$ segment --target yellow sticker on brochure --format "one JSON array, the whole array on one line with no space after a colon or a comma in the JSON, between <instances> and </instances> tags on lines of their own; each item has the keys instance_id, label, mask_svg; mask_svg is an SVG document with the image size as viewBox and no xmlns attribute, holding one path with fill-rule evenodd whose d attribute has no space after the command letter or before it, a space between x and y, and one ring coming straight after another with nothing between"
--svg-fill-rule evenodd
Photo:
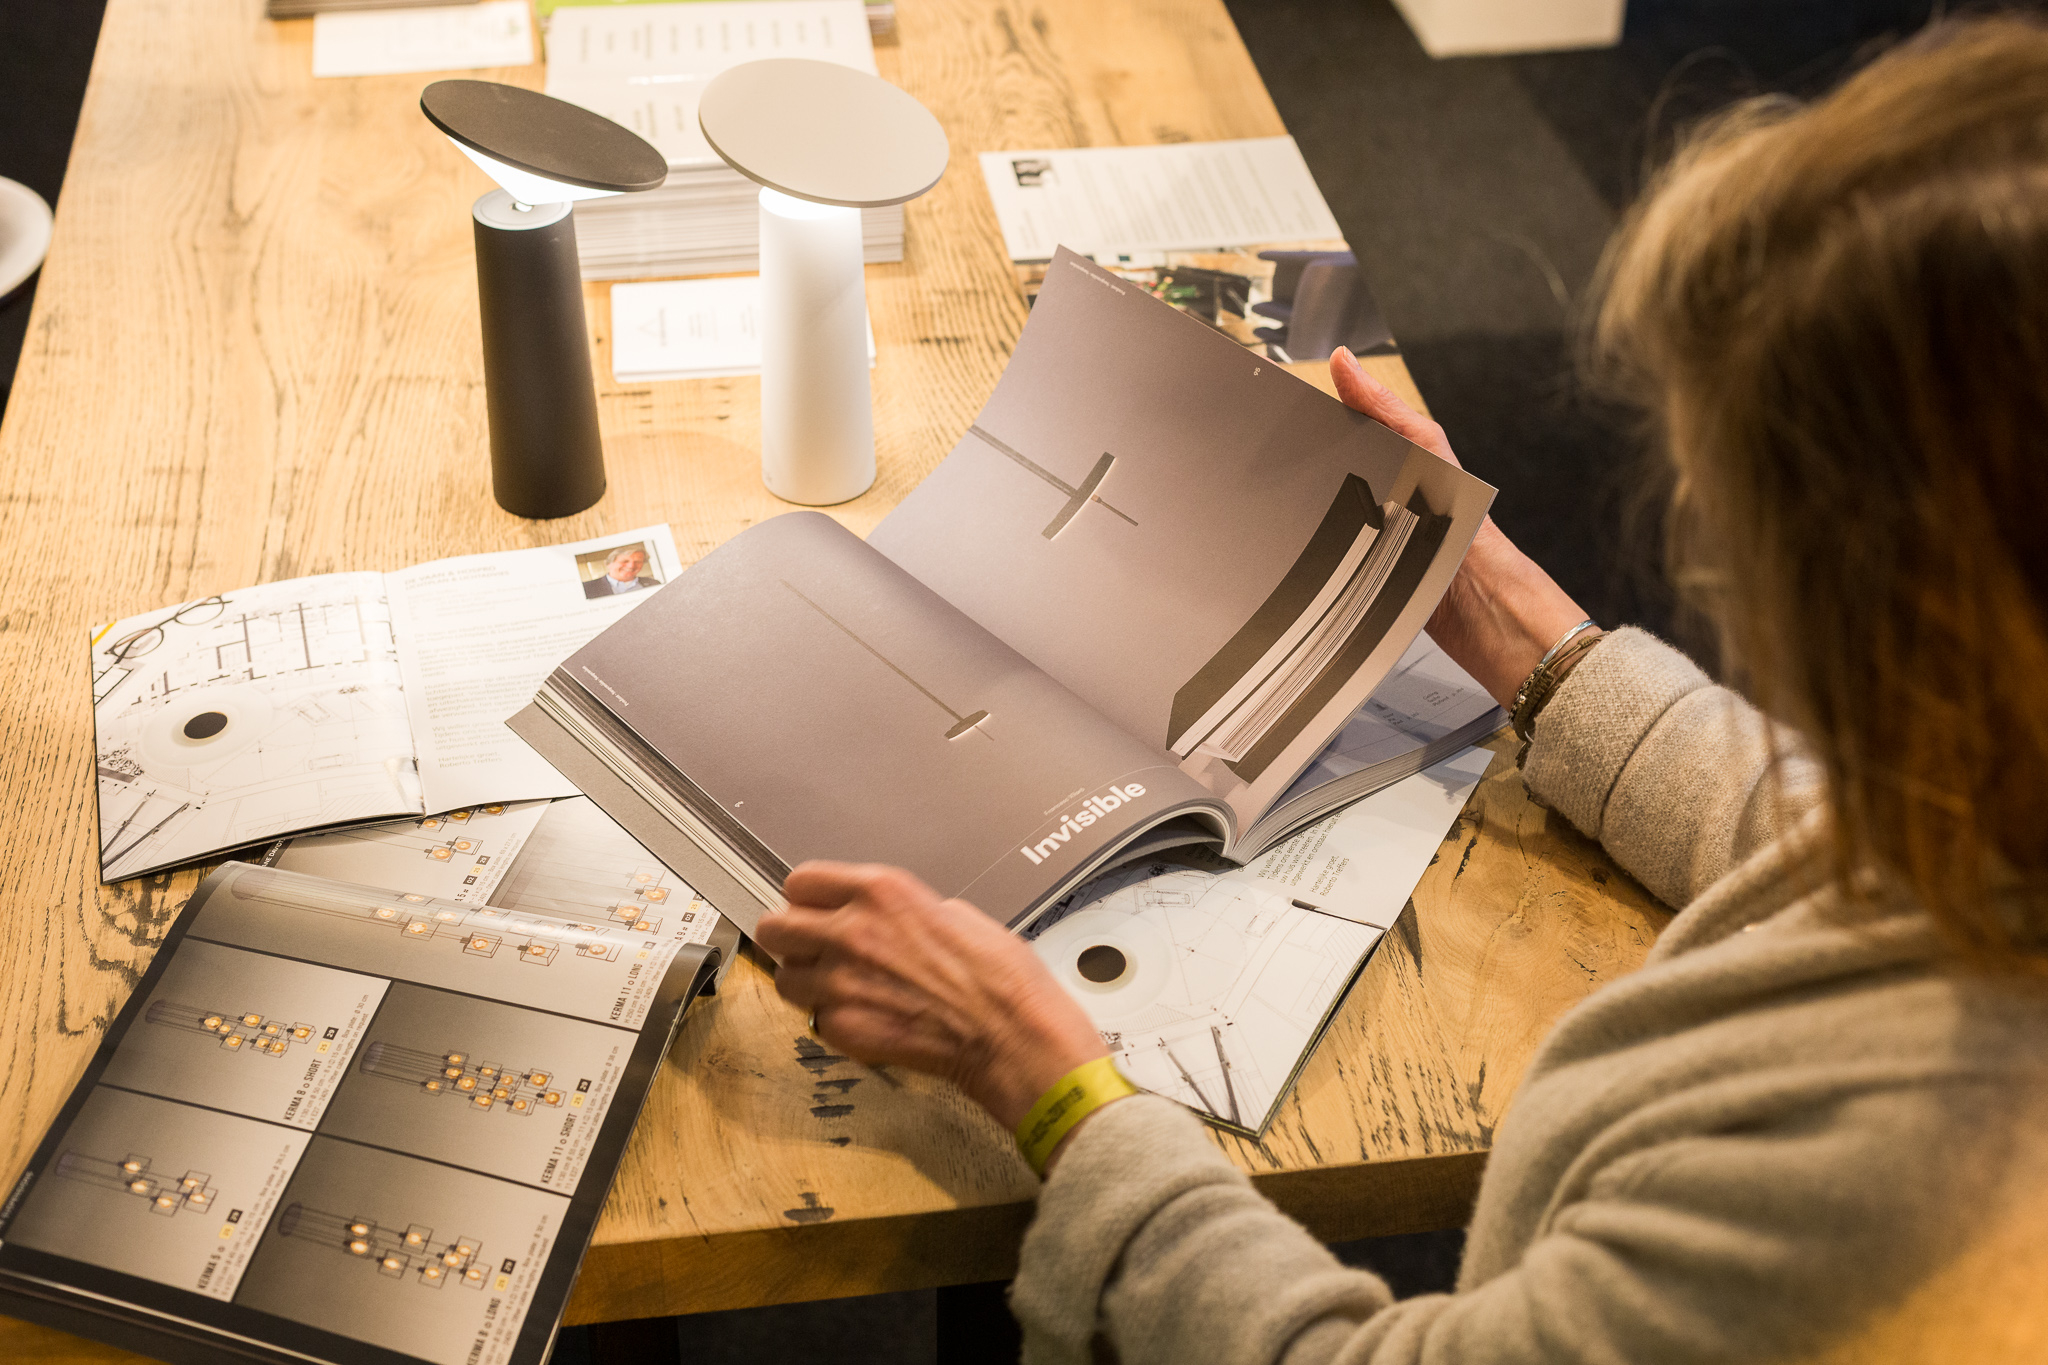
<instances>
[{"instance_id":1,"label":"yellow sticker on brochure","mask_svg":"<svg viewBox=\"0 0 2048 1365\"><path fill-rule=\"evenodd\" d=\"M571 1103L572 1107L581 1107L584 1102L584 1096L581 1092L571 1097Z\"/></svg>"},{"instance_id":2,"label":"yellow sticker on brochure","mask_svg":"<svg viewBox=\"0 0 2048 1365\"><path fill-rule=\"evenodd\" d=\"M495 1288L499 1291L506 1291L509 1287L509 1276L500 1274L495 1281Z\"/></svg>"},{"instance_id":3,"label":"yellow sticker on brochure","mask_svg":"<svg viewBox=\"0 0 2048 1365\"><path fill-rule=\"evenodd\" d=\"M316 1052L324 1054L330 1050L331 1042L327 1041L323 1041L316 1047Z\"/></svg>"},{"instance_id":4,"label":"yellow sticker on brochure","mask_svg":"<svg viewBox=\"0 0 2048 1365\"><path fill-rule=\"evenodd\" d=\"M235 1229L235 1224L225 1224L221 1230L220 1237L223 1240L229 1239L234 1233Z\"/></svg>"}]
</instances>

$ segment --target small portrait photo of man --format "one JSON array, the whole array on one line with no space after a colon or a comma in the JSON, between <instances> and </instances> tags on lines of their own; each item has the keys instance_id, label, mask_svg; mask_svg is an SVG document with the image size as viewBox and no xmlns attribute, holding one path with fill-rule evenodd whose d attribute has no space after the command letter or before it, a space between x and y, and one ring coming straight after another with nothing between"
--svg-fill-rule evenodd
<instances>
[{"instance_id":1,"label":"small portrait photo of man","mask_svg":"<svg viewBox=\"0 0 2048 1365\"><path fill-rule=\"evenodd\" d=\"M583 589L586 597L592 600L639 591L657 586L663 581L658 575L644 541L629 544L578 556L578 568L583 577Z\"/></svg>"}]
</instances>

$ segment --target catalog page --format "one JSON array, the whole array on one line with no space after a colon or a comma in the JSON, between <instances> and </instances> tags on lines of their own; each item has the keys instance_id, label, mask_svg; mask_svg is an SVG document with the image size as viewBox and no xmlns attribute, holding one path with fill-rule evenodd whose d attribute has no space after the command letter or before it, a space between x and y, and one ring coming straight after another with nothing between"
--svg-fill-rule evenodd
<instances>
[{"instance_id":1,"label":"catalog page","mask_svg":"<svg viewBox=\"0 0 2048 1365\"><path fill-rule=\"evenodd\" d=\"M869 537L870 544L1231 805L1244 829L1286 790L1393 667L1433 610L1490 505L1493 489L1075 254L1060 253L998 388L954 451Z\"/></svg>"},{"instance_id":2,"label":"catalog page","mask_svg":"<svg viewBox=\"0 0 2048 1365\"><path fill-rule=\"evenodd\" d=\"M675 797L675 820L703 827L702 843L749 859L758 913L780 907L779 886L791 865L808 858L858 859L905 866L947 896L964 896L1006 923L1025 917L1053 891L1090 870L1130 834L1172 817L1199 811L1212 842L1225 836L1224 813L1169 757L1137 741L829 518L819 513L789 513L759 524L722 546L635 616L571 657L549 681L549 692L573 688L604 708L645 752L641 771ZM620 815L663 858L697 881L696 869ZM741 917L747 909L720 900L724 912Z\"/></svg>"},{"instance_id":3,"label":"catalog page","mask_svg":"<svg viewBox=\"0 0 2048 1365\"><path fill-rule=\"evenodd\" d=\"M580 542L441 560L386 575L426 812L485 803L574 795L576 790L503 725L504 719L524 703L554 666L598 632L648 600L681 567L668 526L656 525Z\"/></svg>"},{"instance_id":4,"label":"catalog page","mask_svg":"<svg viewBox=\"0 0 2048 1365\"><path fill-rule=\"evenodd\" d=\"M231 862L204 882L5 1207L0 1285L44 1299L71 1291L263 1343L294 1359L532 1365L541 1357L634 1118L706 950L624 924L594 924L352 886Z\"/></svg>"},{"instance_id":5,"label":"catalog page","mask_svg":"<svg viewBox=\"0 0 2048 1365\"><path fill-rule=\"evenodd\" d=\"M382 888L410 896L552 916L576 923L610 924L676 944L715 943L722 948L721 973L731 965L738 938L730 929L720 936L721 916L702 897L585 796L558 800L486 806L280 841L265 853L262 864L337 881Z\"/></svg>"},{"instance_id":6,"label":"catalog page","mask_svg":"<svg viewBox=\"0 0 2048 1365\"><path fill-rule=\"evenodd\" d=\"M1026 303L1036 300L1061 245L1090 257L1097 265L1263 356L1285 363L1325 360L1340 345L1359 355L1394 351L1392 334L1352 251L1291 137L1119 147L1049 148L983 152L979 163Z\"/></svg>"},{"instance_id":7,"label":"catalog page","mask_svg":"<svg viewBox=\"0 0 2048 1365\"><path fill-rule=\"evenodd\" d=\"M113 881L247 846L286 833L479 804L573 795L577 790L502 726L559 660L643 601L680 568L669 527L656 525L581 542L441 560L393 573L332 574L240 589L128 618L95 631L91 651L102 878Z\"/></svg>"},{"instance_id":8,"label":"catalog page","mask_svg":"<svg viewBox=\"0 0 2048 1365\"><path fill-rule=\"evenodd\" d=\"M1407 778L1322 820L1244 867L1185 857L1129 866L1084 885L1046 915L1030 936L1039 955L1088 1012L1127 1076L1235 1131L1262 1133L1336 1007L1382 936L1393 925L1487 767L1491 754L1475 748Z\"/></svg>"},{"instance_id":9,"label":"catalog page","mask_svg":"<svg viewBox=\"0 0 2048 1365\"><path fill-rule=\"evenodd\" d=\"M289 580L192 601L120 621L97 630L91 644L101 875L114 881L306 827L374 819L423 809L402 677L383 574L350 573Z\"/></svg>"}]
</instances>

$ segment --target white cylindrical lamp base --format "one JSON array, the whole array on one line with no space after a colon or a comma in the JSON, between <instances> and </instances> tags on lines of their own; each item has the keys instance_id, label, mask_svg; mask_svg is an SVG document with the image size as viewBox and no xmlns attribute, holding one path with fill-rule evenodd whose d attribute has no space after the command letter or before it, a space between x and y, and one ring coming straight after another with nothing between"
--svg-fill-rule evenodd
<instances>
[{"instance_id":1,"label":"white cylindrical lamp base","mask_svg":"<svg viewBox=\"0 0 2048 1365\"><path fill-rule=\"evenodd\" d=\"M836 504L857 497L873 484L876 474L872 401L868 357L861 215L858 209L810 202L764 188L760 193L760 263L761 419L763 478L768 491L787 501L812 506Z\"/></svg>"}]
</instances>

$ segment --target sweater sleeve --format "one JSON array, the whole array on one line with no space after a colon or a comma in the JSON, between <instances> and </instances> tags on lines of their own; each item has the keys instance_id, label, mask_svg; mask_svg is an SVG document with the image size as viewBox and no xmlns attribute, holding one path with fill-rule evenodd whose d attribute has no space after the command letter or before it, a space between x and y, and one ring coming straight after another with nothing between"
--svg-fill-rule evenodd
<instances>
[{"instance_id":1,"label":"sweater sleeve","mask_svg":"<svg viewBox=\"0 0 2048 1365\"><path fill-rule=\"evenodd\" d=\"M1110 1105L1077 1131L1042 1191L1037 1213L1022 1246L1010 1304L1025 1332L1024 1365L1088 1365L1099 1333L1127 1365L1144 1362L1275 1361L1303 1336L1334 1345L1393 1300L1377 1276L1346 1268L1297 1224L1277 1211L1216 1148L1193 1115L1166 1100L1142 1094Z\"/></svg>"},{"instance_id":2,"label":"sweater sleeve","mask_svg":"<svg viewBox=\"0 0 2048 1365\"><path fill-rule=\"evenodd\" d=\"M1862 1083L1852 1076L1834 1097L1726 1134L1676 1133L1599 1167L1579 1196L1557 1211L1512 1269L1461 1291L1394 1302L1380 1279L1346 1267L1252 1189L1186 1116L1156 1098L1119 1102L1090 1122L1054 1171L1024 1244L1011 1304L1024 1328L1026 1365L1079 1365L1112 1357L1121 1365L1569 1365L1655 1361L1668 1365L1816 1359L1924 1359L1882 1350L1889 1314L1948 1265L1978 1260L2001 1239L2029 1248L2030 1275L2048 1266L2033 1225L2048 1187L2016 1141L2006 1089L1973 1077L1930 1086ZM1951 1336L1975 1316L1995 1317L2001 1288L1942 1320ZM1775 1107L1759 1093L1717 1100L1765 1112ZM1952 1141L1962 1125L1973 1129L1974 1147ZM1982 1211L2011 1208L2008 1229ZM1807 1077L1786 1082L1805 1094Z\"/></svg>"},{"instance_id":3,"label":"sweater sleeve","mask_svg":"<svg viewBox=\"0 0 2048 1365\"><path fill-rule=\"evenodd\" d=\"M1538 719L1526 766L1527 785L1669 905L1683 907L1739 864L1783 834L1819 800L1819 771L1790 735L1733 692L1712 683L1690 659L1641 630L1624 627L1595 647L1571 673Z\"/></svg>"}]
</instances>

